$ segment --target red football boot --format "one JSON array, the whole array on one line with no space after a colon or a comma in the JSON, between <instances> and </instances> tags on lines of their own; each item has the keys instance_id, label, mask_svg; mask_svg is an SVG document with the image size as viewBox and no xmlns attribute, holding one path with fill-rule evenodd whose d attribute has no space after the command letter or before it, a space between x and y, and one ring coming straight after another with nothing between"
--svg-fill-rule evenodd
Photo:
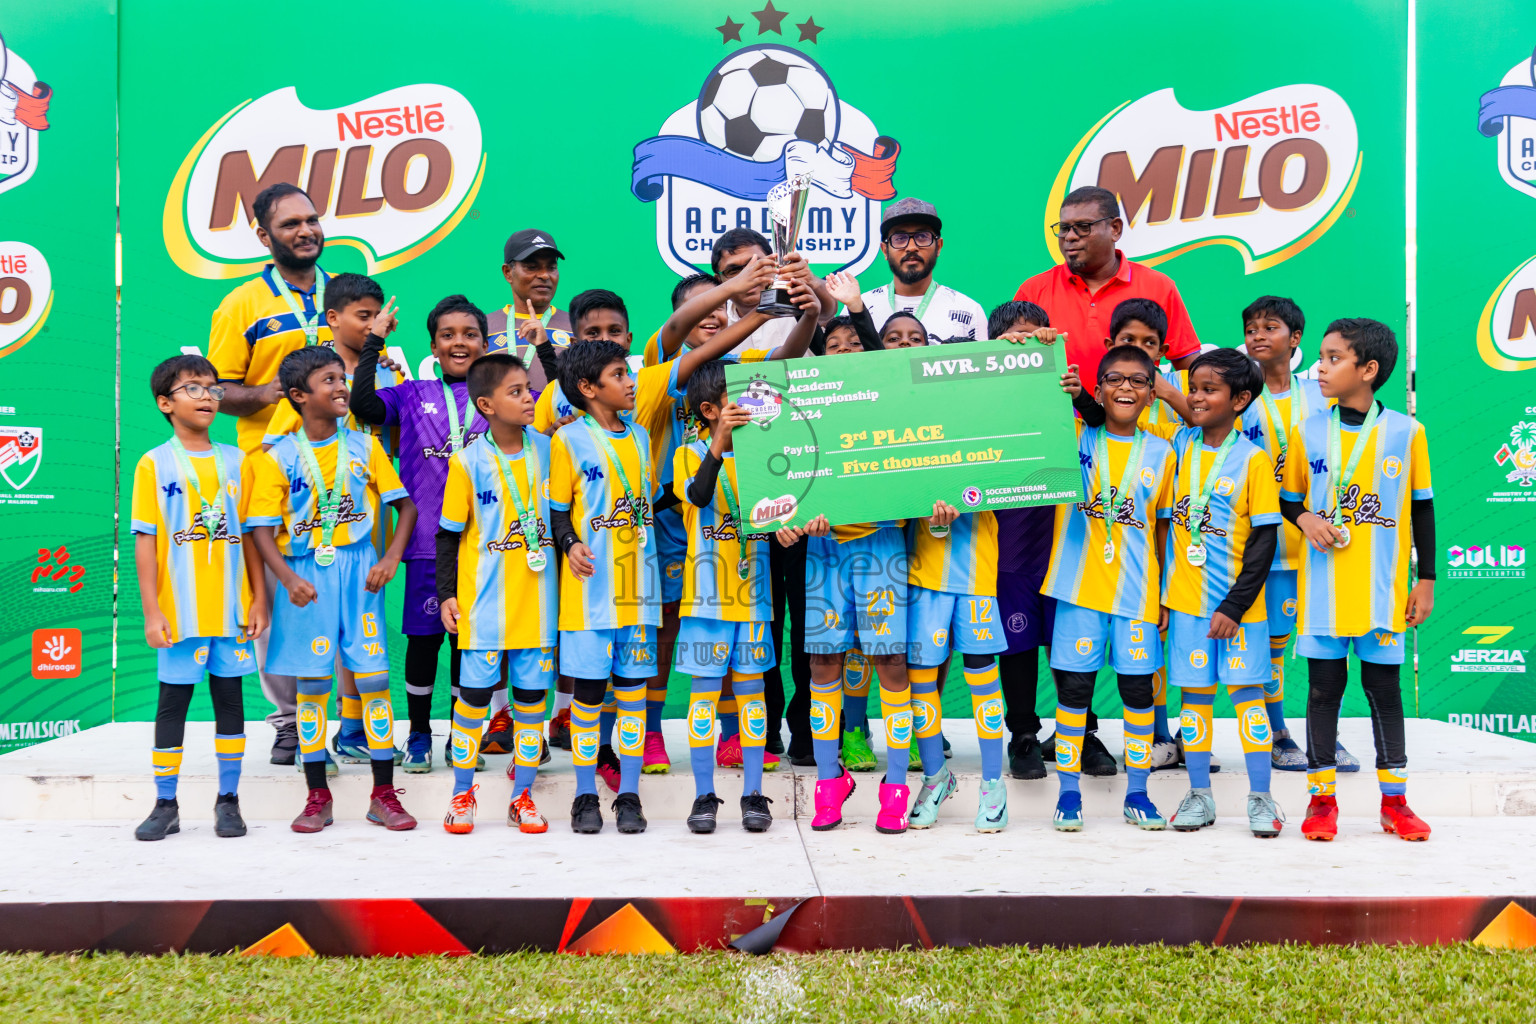
<instances>
[{"instance_id":1,"label":"red football boot","mask_svg":"<svg viewBox=\"0 0 1536 1024\"><path fill-rule=\"evenodd\" d=\"M1409 808L1404 795L1383 795L1381 805L1380 822L1385 832L1397 834L1400 838L1410 841L1424 841L1428 839L1432 829Z\"/></svg>"},{"instance_id":2,"label":"red football boot","mask_svg":"<svg viewBox=\"0 0 1536 1024\"><path fill-rule=\"evenodd\" d=\"M1319 841L1332 841L1336 838L1338 829L1338 809L1335 796L1311 796L1301 831L1304 838Z\"/></svg>"}]
</instances>

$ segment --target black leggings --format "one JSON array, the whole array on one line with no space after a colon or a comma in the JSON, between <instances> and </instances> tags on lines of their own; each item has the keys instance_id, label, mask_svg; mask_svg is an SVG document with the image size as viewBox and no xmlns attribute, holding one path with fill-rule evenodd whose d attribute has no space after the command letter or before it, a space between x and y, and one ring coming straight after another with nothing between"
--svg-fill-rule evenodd
<instances>
[{"instance_id":1,"label":"black leggings","mask_svg":"<svg viewBox=\"0 0 1536 1024\"><path fill-rule=\"evenodd\" d=\"M1334 767L1336 762L1338 717L1347 681L1347 659L1309 659L1309 689L1307 715L1307 753L1309 771ZM1361 681L1370 709L1378 769L1400 769L1406 767L1405 724L1400 685L1400 666L1361 662Z\"/></svg>"},{"instance_id":2,"label":"black leggings","mask_svg":"<svg viewBox=\"0 0 1536 1024\"><path fill-rule=\"evenodd\" d=\"M405 663L405 679L407 687L407 711L411 732L431 732L431 702L440 651L445 634L408 636ZM459 687L460 667L456 635L448 635L450 646L450 682L452 687ZM448 718L452 717L452 699L450 695Z\"/></svg>"},{"instance_id":3,"label":"black leggings","mask_svg":"<svg viewBox=\"0 0 1536 1024\"><path fill-rule=\"evenodd\" d=\"M1038 647L1019 653L999 656L1000 683L1007 710L1005 721L1010 734L1015 740L1024 735L1038 737L1042 724L1037 712L1039 660L1042 649ZM1087 716L1086 732L1095 732L1098 727L1098 719L1090 705Z\"/></svg>"},{"instance_id":4,"label":"black leggings","mask_svg":"<svg viewBox=\"0 0 1536 1024\"><path fill-rule=\"evenodd\" d=\"M163 749L183 746L186 723L194 686L182 684L169 684L161 682L155 721L155 747ZM209 675L209 690L214 712L217 733L223 735L238 735L244 733L244 716L241 678Z\"/></svg>"},{"instance_id":5,"label":"black leggings","mask_svg":"<svg viewBox=\"0 0 1536 1024\"><path fill-rule=\"evenodd\" d=\"M1091 708L1095 685L1096 672L1078 672L1052 669L1056 681L1059 700L1062 706L1077 708ZM1117 674L1118 688L1122 703L1126 708L1147 708L1153 705L1153 674Z\"/></svg>"},{"instance_id":6,"label":"black leggings","mask_svg":"<svg viewBox=\"0 0 1536 1024\"><path fill-rule=\"evenodd\" d=\"M573 679L573 697L574 701L589 705L601 705L605 700L611 678L606 677L599 679L587 679L577 678ZM632 683L643 683L643 680L631 680Z\"/></svg>"}]
</instances>

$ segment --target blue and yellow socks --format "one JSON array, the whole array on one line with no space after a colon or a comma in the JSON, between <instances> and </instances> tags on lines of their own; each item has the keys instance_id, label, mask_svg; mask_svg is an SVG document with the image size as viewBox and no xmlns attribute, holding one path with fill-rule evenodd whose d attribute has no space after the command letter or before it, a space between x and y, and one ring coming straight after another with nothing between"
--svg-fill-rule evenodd
<instances>
[{"instance_id":1,"label":"blue and yellow socks","mask_svg":"<svg viewBox=\"0 0 1536 1024\"><path fill-rule=\"evenodd\" d=\"M355 694L348 694L343 690L339 697L339 724L338 735L344 738L353 739L360 738L363 732L362 711L362 702L359 696Z\"/></svg>"},{"instance_id":2,"label":"blue and yellow socks","mask_svg":"<svg viewBox=\"0 0 1536 1024\"><path fill-rule=\"evenodd\" d=\"M1061 792L1080 793L1080 781L1083 743L1086 729L1087 708L1074 708L1058 705L1056 712L1055 742L1057 773Z\"/></svg>"},{"instance_id":3,"label":"blue and yellow socks","mask_svg":"<svg viewBox=\"0 0 1536 1024\"><path fill-rule=\"evenodd\" d=\"M1271 754L1273 740L1272 721L1266 705L1264 690L1256 686L1230 687L1228 692L1236 711L1239 735L1244 753L1245 766L1250 780L1250 791L1257 793L1266 793L1270 791L1272 763Z\"/></svg>"},{"instance_id":4,"label":"blue and yellow socks","mask_svg":"<svg viewBox=\"0 0 1536 1024\"><path fill-rule=\"evenodd\" d=\"M543 730L547 696L544 691L538 691L538 700L528 702L514 700L512 704L514 724L514 774L513 793L514 797L531 788L536 779L543 750Z\"/></svg>"},{"instance_id":5,"label":"blue and yellow socks","mask_svg":"<svg viewBox=\"0 0 1536 1024\"><path fill-rule=\"evenodd\" d=\"M942 712L938 688L938 667L909 667L911 715L923 774L927 777L935 776L945 765L942 743ZM882 688L882 711L886 694Z\"/></svg>"},{"instance_id":6,"label":"blue and yellow socks","mask_svg":"<svg viewBox=\"0 0 1536 1024\"><path fill-rule=\"evenodd\" d=\"M842 672L843 692L843 729L850 731L856 730L868 735L868 702L872 673L871 666L859 648L853 648L845 653Z\"/></svg>"},{"instance_id":7,"label":"blue and yellow socks","mask_svg":"<svg viewBox=\"0 0 1536 1024\"><path fill-rule=\"evenodd\" d=\"M720 736L722 740L737 736L740 732L739 715L739 705L733 689L731 693L724 693L717 702L717 716L720 726Z\"/></svg>"},{"instance_id":8,"label":"blue and yellow socks","mask_svg":"<svg viewBox=\"0 0 1536 1024\"><path fill-rule=\"evenodd\" d=\"M1151 756L1154 739L1155 709L1151 706L1144 708L1124 708L1125 760L1127 779L1127 795L1138 793L1145 794L1151 769Z\"/></svg>"},{"instance_id":9,"label":"blue and yellow socks","mask_svg":"<svg viewBox=\"0 0 1536 1024\"><path fill-rule=\"evenodd\" d=\"M734 676L732 685L740 711L741 730L740 735L743 754L743 796L761 792L765 750L767 739L767 714L764 678L760 675L746 677Z\"/></svg>"},{"instance_id":10,"label":"blue and yellow socks","mask_svg":"<svg viewBox=\"0 0 1536 1024\"><path fill-rule=\"evenodd\" d=\"M810 724L812 729L813 749L819 781L840 778L843 770L839 760L839 731L843 705L843 685L841 673L826 681L818 681L813 675L810 688Z\"/></svg>"},{"instance_id":11,"label":"blue and yellow socks","mask_svg":"<svg viewBox=\"0 0 1536 1024\"><path fill-rule=\"evenodd\" d=\"M620 782L619 793L638 793L638 782L642 770L644 749L646 688L644 682L615 679L613 687L617 708L617 716L615 734L617 741L615 748L620 764Z\"/></svg>"},{"instance_id":12,"label":"blue and yellow socks","mask_svg":"<svg viewBox=\"0 0 1536 1024\"><path fill-rule=\"evenodd\" d=\"M689 707L687 721L690 763L696 787L696 798L713 792L714 752L714 736L717 705L723 678L694 676L691 680Z\"/></svg>"},{"instance_id":13,"label":"blue and yellow socks","mask_svg":"<svg viewBox=\"0 0 1536 1024\"><path fill-rule=\"evenodd\" d=\"M599 721L602 705L585 703L573 700L571 704L571 725L572 755L577 787L577 795L596 795L596 766L599 743Z\"/></svg>"},{"instance_id":14,"label":"blue and yellow socks","mask_svg":"<svg viewBox=\"0 0 1536 1024\"><path fill-rule=\"evenodd\" d=\"M1276 637L1272 636L1270 640L1270 652L1271 674L1270 680L1264 687L1264 702L1271 729L1275 732L1288 731L1283 708L1284 694L1284 654L1291 634Z\"/></svg>"},{"instance_id":15,"label":"blue and yellow socks","mask_svg":"<svg viewBox=\"0 0 1536 1024\"><path fill-rule=\"evenodd\" d=\"M1210 775L1213 723L1213 705L1216 686L1202 687L1184 686L1182 690L1182 706L1180 719L1181 735L1190 787L1196 789L1210 789Z\"/></svg>"},{"instance_id":16,"label":"blue and yellow socks","mask_svg":"<svg viewBox=\"0 0 1536 1024\"><path fill-rule=\"evenodd\" d=\"M313 677L297 679L297 699L296 722L299 740L299 758L302 763L324 762L328 715L328 706L332 685L331 676L321 678Z\"/></svg>"},{"instance_id":17,"label":"blue and yellow socks","mask_svg":"<svg viewBox=\"0 0 1536 1024\"><path fill-rule=\"evenodd\" d=\"M152 748L152 765L158 799L172 800L176 799L179 773L183 758L183 747L178 746L173 748Z\"/></svg>"},{"instance_id":18,"label":"blue and yellow socks","mask_svg":"<svg viewBox=\"0 0 1536 1024\"><path fill-rule=\"evenodd\" d=\"M656 679L651 680L647 685L645 699L646 732L661 733L663 714L667 698L667 675L663 674Z\"/></svg>"},{"instance_id":19,"label":"blue and yellow socks","mask_svg":"<svg viewBox=\"0 0 1536 1024\"><path fill-rule=\"evenodd\" d=\"M216 733L214 737L215 752L217 761L219 795L232 795L237 793L240 779L246 738L244 733L234 734L222 734ZM176 779L173 773L171 780L171 797L174 798ZM157 770L157 785L159 780Z\"/></svg>"},{"instance_id":20,"label":"blue and yellow socks","mask_svg":"<svg viewBox=\"0 0 1536 1024\"><path fill-rule=\"evenodd\" d=\"M1153 727L1154 742L1172 740L1167 705L1167 675L1166 668L1159 668L1152 675L1153 697L1153 710L1154 714Z\"/></svg>"},{"instance_id":21,"label":"blue and yellow socks","mask_svg":"<svg viewBox=\"0 0 1536 1024\"><path fill-rule=\"evenodd\" d=\"M613 746L613 735L617 717L618 706L611 682L605 693L604 701L601 706L600 725L600 741L602 746Z\"/></svg>"},{"instance_id":22,"label":"blue and yellow socks","mask_svg":"<svg viewBox=\"0 0 1536 1024\"><path fill-rule=\"evenodd\" d=\"M905 785L910 759L910 747L913 731L912 691L910 685L898 690L887 689L882 680L880 688L881 705L887 749L887 769L885 780L887 784ZM940 762L942 766L942 740L939 740Z\"/></svg>"},{"instance_id":23,"label":"blue and yellow socks","mask_svg":"<svg viewBox=\"0 0 1536 1024\"><path fill-rule=\"evenodd\" d=\"M1001 779L1005 745L1003 732L1005 715L1001 693L999 668L995 661L984 668L977 669L965 668L964 673L970 695L973 714L977 729L982 765L982 778L986 781Z\"/></svg>"},{"instance_id":24,"label":"blue and yellow socks","mask_svg":"<svg viewBox=\"0 0 1536 1024\"><path fill-rule=\"evenodd\" d=\"M450 741L451 764L454 776L453 795L467 792L472 788L484 723L487 714L490 695L487 691L475 704L468 703L462 695L454 701Z\"/></svg>"}]
</instances>

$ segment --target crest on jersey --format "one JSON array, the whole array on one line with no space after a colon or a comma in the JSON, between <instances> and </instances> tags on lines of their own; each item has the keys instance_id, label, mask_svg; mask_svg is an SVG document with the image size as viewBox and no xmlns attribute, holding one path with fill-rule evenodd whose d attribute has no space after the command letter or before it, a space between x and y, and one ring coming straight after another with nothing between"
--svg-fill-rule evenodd
<instances>
[{"instance_id":1,"label":"crest on jersey","mask_svg":"<svg viewBox=\"0 0 1536 1024\"><path fill-rule=\"evenodd\" d=\"M0 477L14 490L20 491L32 480L41 464L43 430L37 427L0 426Z\"/></svg>"},{"instance_id":2,"label":"crest on jersey","mask_svg":"<svg viewBox=\"0 0 1536 1024\"><path fill-rule=\"evenodd\" d=\"M317 656L324 656L328 654L330 650L330 642L326 637L314 637L310 645L313 654Z\"/></svg>"},{"instance_id":3,"label":"crest on jersey","mask_svg":"<svg viewBox=\"0 0 1536 1024\"><path fill-rule=\"evenodd\" d=\"M827 72L805 53L783 44L758 44L732 52L705 75L697 96L665 119L657 135L635 145L630 191L639 201L655 204L657 247L664 261L677 273L688 276L709 265L714 240L730 228L749 228L771 237L772 220L767 201L769 189L795 175L808 174L813 184L797 246L810 262L857 273L868 267L879 252L880 202L896 195L892 180L900 147L894 138L880 134L867 116L840 98Z\"/></svg>"},{"instance_id":4,"label":"crest on jersey","mask_svg":"<svg viewBox=\"0 0 1536 1024\"><path fill-rule=\"evenodd\" d=\"M30 65L18 54L7 49L4 39L0 36L0 194L27 182L35 171L38 163L39 134L51 127L47 116L52 94L52 88L38 79Z\"/></svg>"},{"instance_id":5,"label":"crest on jersey","mask_svg":"<svg viewBox=\"0 0 1536 1024\"><path fill-rule=\"evenodd\" d=\"M1219 478L1214 489L1216 494L1223 497L1229 497L1234 493L1235 487L1234 481L1230 478L1224 476Z\"/></svg>"},{"instance_id":6,"label":"crest on jersey","mask_svg":"<svg viewBox=\"0 0 1536 1024\"><path fill-rule=\"evenodd\" d=\"M1402 467L1401 460L1395 456L1388 456L1383 463L1383 473L1389 478L1393 479L1397 478L1401 471Z\"/></svg>"},{"instance_id":7,"label":"crest on jersey","mask_svg":"<svg viewBox=\"0 0 1536 1024\"><path fill-rule=\"evenodd\" d=\"M208 646L204 645L197 648L194 654L193 659L196 664L200 666L206 666L209 655L209 650Z\"/></svg>"},{"instance_id":8,"label":"crest on jersey","mask_svg":"<svg viewBox=\"0 0 1536 1024\"><path fill-rule=\"evenodd\" d=\"M1208 658L1206 652L1202 650L1196 649L1189 654L1188 659L1192 667L1199 669L1203 669L1208 663Z\"/></svg>"}]
</instances>

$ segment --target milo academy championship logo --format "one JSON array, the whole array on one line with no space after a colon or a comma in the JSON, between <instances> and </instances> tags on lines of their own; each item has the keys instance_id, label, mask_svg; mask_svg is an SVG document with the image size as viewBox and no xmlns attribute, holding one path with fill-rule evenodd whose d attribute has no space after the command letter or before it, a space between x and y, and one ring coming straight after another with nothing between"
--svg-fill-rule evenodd
<instances>
[{"instance_id":1,"label":"milo academy championship logo","mask_svg":"<svg viewBox=\"0 0 1536 1024\"><path fill-rule=\"evenodd\" d=\"M1103 187L1119 195L1126 227L1120 246L1127 256L1152 266L1206 245L1225 245L1240 253L1247 274L1268 269L1302 252L1331 228L1346 209L1360 177L1362 159L1354 114L1341 96L1319 85L1295 84L1274 88L1211 110L1186 110L1169 87L1127 102L1109 112L1082 137L1061 166L1044 208L1045 242L1057 262L1062 261L1051 226L1058 218L1061 200L1069 191L1088 184Z\"/></svg>"},{"instance_id":2,"label":"milo academy championship logo","mask_svg":"<svg viewBox=\"0 0 1536 1024\"><path fill-rule=\"evenodd\" d=\"M50 127L48 109L53 94L50 86L39 80L30 65L18 54L8 49L5 39L0 35L0 193L22 185L34 174L38 164L39 135Z\"/></svg>"},{"instance_id":3,"label":"milo academy championship logo","mask_svg":"<svg viewBox=\"0 0 1536 1024\"><path fill-rule=\"evenodd\" d=\"M730 228L749 228L770 237L772 221L766 200L769 189L796 174L810 174L814 186L797 246L809 262L859 273L878 256L880 202L894 197L893 177L900 144L879 132L868 117L840 97L826 69L801 50L778 44L758 44L734 51L703 76L698 96L665 118L657 135L636 144L630 190L639 201L656 204L657 246L664 261L677 273L687 276L708 265L714 240Z\"/></svg>"},{"instance_id":4,"label":"milo academy championship logo","mask_svg":"<svg viewBox=\"0 0 1536 1024\"><path fill-rule=\"evenodd\" d=\"M305 106L292 85L238 104L211 125L185 156L167 191L161 227L168 252L181 270L204 279L247 277L271 258L253 232L252 203L261 190L280 181L301 186L313 199L329 244L350 246L363 254L369 275L387 271L420 256L448 236L468 212L484 179L485 163L479 118L465 96L441 84L416 84L395 88L338 108L317 110Z\"/></svg>"}]
</instances>

